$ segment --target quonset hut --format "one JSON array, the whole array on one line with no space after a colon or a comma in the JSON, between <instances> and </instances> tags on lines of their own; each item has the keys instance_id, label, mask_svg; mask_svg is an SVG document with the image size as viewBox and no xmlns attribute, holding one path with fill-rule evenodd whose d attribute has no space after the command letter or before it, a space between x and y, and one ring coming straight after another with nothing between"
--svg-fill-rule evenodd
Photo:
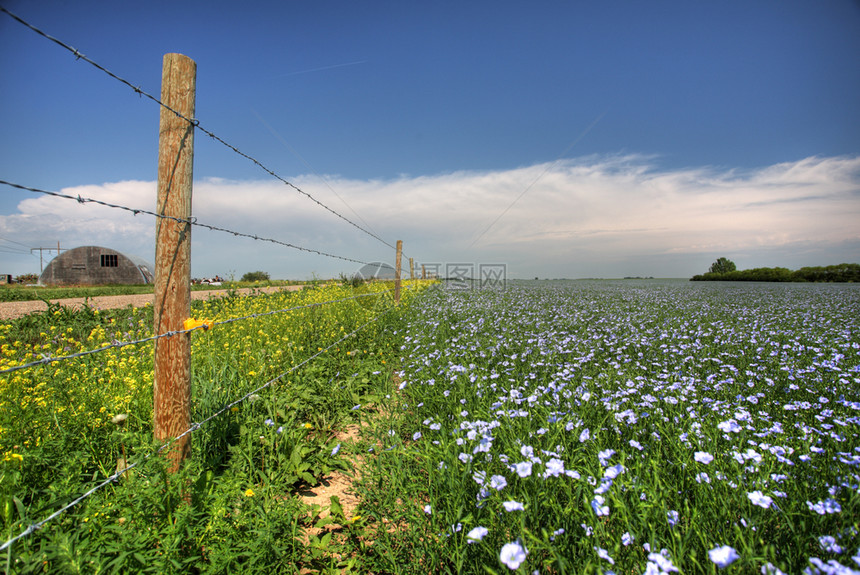
<instances>
[{"instance_id":1,"label":"quonset hut","mask_svg":"<svg viewBox=\"0 0 860 575\"><path fill-rule=\"evenodd\" d=\"M39 283L49 285L93 285L116 284L145 284L152 283L154 266L140 258L123 254L115 250L97 246L82 246L67 251L56 257L49 263L40 276Z\"/></svg>"}]
</instances>

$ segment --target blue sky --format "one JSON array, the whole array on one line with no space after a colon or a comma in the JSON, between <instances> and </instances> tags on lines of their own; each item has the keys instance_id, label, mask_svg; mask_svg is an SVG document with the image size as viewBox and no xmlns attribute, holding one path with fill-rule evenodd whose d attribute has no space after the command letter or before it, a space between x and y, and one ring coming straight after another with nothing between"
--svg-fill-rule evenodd
<instances>
[{"instance_id":1,"label":"blue sky","mask_svg":"<svg viewBox=\"0 0 860 575\"><path fill-rule=\"evenodd\" d=\"M848 0L688 2L250 2L240 7L231 2L3 2L4 7L155 96L159 94L163 54L180 51L197 61L197 116L201 124L341 213L391 242L403 238L407 254L425 263L507 263L510 277L684 277L703 272L720 255L732 259L741 267L818 265L860 261L860 4ZM0 180L153 210L157 167L158 107L56 45L0 13ZM194 214L201 221L365 261L392 261L391 249L325 212L247 161L198 133L195 145ZM38 271L38 258L12 252L38 246L106 245L153 259L153 219L0 187L0 274ZM237 274L262 268L276 277L334 276L355 271L350 263L196 229L192 246L193 276Z\"/></svg>"}]
</instances>

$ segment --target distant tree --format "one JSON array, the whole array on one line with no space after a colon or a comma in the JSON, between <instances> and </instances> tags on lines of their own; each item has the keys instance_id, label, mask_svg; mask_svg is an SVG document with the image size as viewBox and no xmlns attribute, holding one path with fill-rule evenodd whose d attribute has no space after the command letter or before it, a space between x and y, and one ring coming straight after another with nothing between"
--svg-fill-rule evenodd
<instances>
[{"instance_id":1,"label":"distant tree","mask_svg":"<svg viewBox=\"0 0 860 575\"><path fill-rule=\"evenodd\" d=\"M721 257L713 263L710 267L709 272L712 273L721 273L719 274L728 273L737 270L735 263L725 257Z\"/></svg>"},{"instance_id":2,"label":"distant tree","mask_svg":"<svg viewBox=\"0 0 860 575\"><path fill-rule=\"evenodd\" d=\"M17 283L25 283L29 284L38 282L39 278L39 275L34 273L29 273L27 274L23 274L15 277L14 281Z\"/></svg>"},{"instance_id":3,"label":"distant tree","mask_svg":"<svg viewBox=\"0 0 860 575\"><path fill-rule=\"evenodd\" d=\"M269 280L270 276L267 272L261 271L255 271L246 273L242 276L241 281L246 282L252 282Z\"/></svg>"}]
</instances>

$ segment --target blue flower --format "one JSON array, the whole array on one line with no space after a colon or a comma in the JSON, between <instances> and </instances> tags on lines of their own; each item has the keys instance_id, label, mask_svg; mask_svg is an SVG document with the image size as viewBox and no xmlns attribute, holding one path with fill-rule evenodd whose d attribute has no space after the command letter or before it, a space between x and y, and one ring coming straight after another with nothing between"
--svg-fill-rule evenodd
<instances>
[{"instance_id":1,"label":"blue flower","mask_svg":"<svg viewBox=\"0 0 860 575\"><path fill-rule=\"evenodd\" d=\"M622 536L622 542L624 546L628 546L634 541L634 537L628 532L625 532Z\"/></svg>"},{"instance_id":2,"label":"blue flower","mask_svg":"<svg viewBox=\"0 0 860 575\"><path fill-rule=\"evenodd\" d=\"M468 544L479 542L488 534L488 530L484 527L478 526L469 531L466 536Z\"/></svg>"},{"instance_id":3,"label":"blue flower","mask_svg":"<svg viewBox=\"0 0 860 575\"><path fill-rule=\"evenodd\" d=\"M717 427L721 430L727 433L730 432L739 433L742 429L734 419L729 419L729 420L719 423Z\"/></svg>"},{"instance_id":4,"label":"blue flower","mask_svg":"<svg viewBox=\"0 0 860 575\"><path fill-rule=\"evenodd\" d=\"M738 559L739 556L734 548L723 545L725 546L718 547L708 551L708 555L711 561L721 569L726 567Z\"/></svg>"},{"instance_id":5,"label":"blue flower","mask_svg":"<svg viewBox=\"0 0 860 575\"><path fill-rule=\"evenodd\" d=\"M836 539L832 536L819 536L819 542L820 548L824 551L836 554L840 554L843 552L843 548L837 544Z\"/></svg>"},{"instance_id":6,"label":"blue flower","mask_svg":"<svg viewBox=\"0 0 860 575\"><path fill-rule=\"evenodd\" d=\"M609 556L608 551L602 548L598 547L594 547L594 550L598 553L598 557L599 557L607 561L614 566L614 560Z\"/></svg>"},{"instance_id":7,"label":"blue flower","mask_svg":"<svg viewBox=\"0 0 860 575\"><path fill-rule=\"evenodd\" d=\"M770 507L773 502L772 498L763 494L762 492L757 490L752 492L747 493L747 496L751 502L755 505L759 506L766 509Z\"/></svg>"},{"instance_id":8,"label":"blue flower","mask_svg":"<svg viewBox=\"0 0 860 575\"><path fill-rule=\"evenodd\" d=\"M617 464L606 469L604 473L604 477L611 480L616 478L619 475L624 472L625 468L621 464Z\"/></svg>"},{"instance_id":9,"label":"blue flower","mask_svg":"<svg viewBox=\"0 0 860 575\"><path fill-rule=\"evenodd\" d=\"M597 516L609 516L609 507L603 505L605 498L600 495L596 495L594 499L591 503L592 508Z\"/></svg>"},{"instance_id":10,"label":"blue flower","mask_svg":"<svg viewBox=\"0 0 860 575\"><path fill-rule=\"evenodd\" d=\"M832 499L829 498L824 501L813 504L807 500L807 505L809 509L821 515L828 514L841 513L841 507L839 503Z\"/></svg>"},{"instance_id":11,"label":"blue flower","mask_svg":"<svg viewBox=\"0 0 860 575\"><path fill-rule=\"evenodd\" d=\"M674 510L667 511L667 520L670 526L675 526L679 519L679 515L678 511Z\"/></svg>"},{"instance_id":12,"label":"blue flower","mask_svg":"<svg viewBox=\"0 0 860 575\"><path fill-rule=\"evenodd\" d=\"M710 454L706 452L699 451L694 454L695 461L705 464L708 464L713 461L714 457Z\"/></svg>"},{"instance_id":13,"label":"blue flower","mask_svg":"<svg viewBox=\"0 0 860 575\"><path fill-rule=\"evenodd\" d=\"M547 477L551 476L556 477L564 473L564 462L556 458L552 458L547 462L544 477Z\"/></svg>"},{"instance_id":14,"label":"blue flower","mask_svg":"<svg viewBox=\"0 0 860 575\"><path fill-rule=\"evenodd\" d=\"M499 559L511 570L515 570L525 561L528 551L518 541L505 544L501 549Z\"/></svg>"},{"instance_id":15,"label":"blue flower","mask_svg":"<svg viewBox=\"0 0 860 575\"><path fill-rule=\"evenodd\" d=\"M331 454L331 456L335 456L339 451L341 447L341 444L339 443L332 449Z\"/></svg>"},{"instance_id":16,"label":"blue flower","mask_svg":"<svg viewBox=\"0 0 860 575\"><path fill-rule=\"evenodd\" d=\"M520 502L511 500L503 502L504 510L508 512L516 511L520 511L524 510L524 505Z\"/></svg>"},{"instance_id":17,"label":"blue flower","mask_svg":"<svg viewBox=\"0 0 860 575\"><path fill-rule=\"evenodd\" d=\"M524 478L530 476L532 472L532 463L529 461L522 461L524 462L517 463L514 467L514 469L519 476L519 477Z\"/></svg>"},{"instance_id":18,"label":"blue flower","mask_svg":"<svg viewBox=\"0 0 860 575\"><path fill-rule=\"evenodd\" d=\"M608 460L617 452L612 449L608 449L599 452L598 457L600 461L601 466L606 467L608 464Z\"/></svg>"},{"instance_id":19,"label":"blue flower","mask_svg":"<svg viewBox=\"0 0 860 575\"><path fill-rule=\"evenodd\" d=\"M502 489L507 486L507 482L505 477L500 475L492 475L490 481L490 487L498 491Z\"/></svg>"},{"instance_id":20,"label":"blue flower","mask_svg":"<svg viewBox=\"0 0 860 575\"><path fill-rule=\"evenodd\" d=\"M649 553L648 558L649 563L653 563L661 571L655 571L655 573L663 573L678 572L678 569L673 565L671 561L666 555L666 550L661 550L661 553Z\"/></svg>"}]
</instances>

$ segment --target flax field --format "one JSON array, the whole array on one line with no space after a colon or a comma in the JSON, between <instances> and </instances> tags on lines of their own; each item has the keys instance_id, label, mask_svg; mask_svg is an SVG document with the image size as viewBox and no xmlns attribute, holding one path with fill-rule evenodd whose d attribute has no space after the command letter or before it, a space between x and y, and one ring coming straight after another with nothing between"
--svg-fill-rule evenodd
<instances>
[{"instance_id":1,"label":"flax field","mask_svg":"<svg viewBox=\"0 0 860 575\"><path fill-rule=\"evenodd\" d=\"M504 289L454 289L441 283L415 285L396 309L385 294L238 321L193 333L194 422L202 420L263 383L288 373L203 425L192 435L193 456L179 475L168 475L152 441L152 346L133 346L2 375L0 485L6 534L10 538L114 472L120 459L142 464L4 551L8 572L387 573L763 573L856 573L860 566L860 291L855 284L736 284L649 280L508 283ZM1 368L151 334L151 310L76 313L53 307L42 317L4 325ZM359 290L341 286L200 303L194 316L218 320L350 297ZM297 495L334 474L348 476L358 505L348 508L334 495L323 505L305 505ZM338 433L350 425L361 432L347 440Z\"/></svg>"}]
</instances>

